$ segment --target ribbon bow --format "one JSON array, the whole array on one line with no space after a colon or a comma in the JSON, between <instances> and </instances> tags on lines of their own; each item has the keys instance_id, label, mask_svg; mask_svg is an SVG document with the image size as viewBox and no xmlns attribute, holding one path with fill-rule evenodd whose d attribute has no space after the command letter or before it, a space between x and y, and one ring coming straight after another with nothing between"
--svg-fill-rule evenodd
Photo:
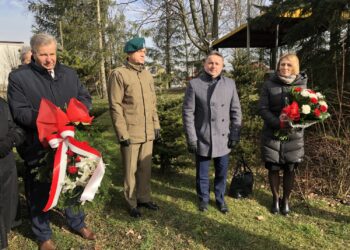
<instances>
[{"instance_id":1,"label":"ribbon bow","mask_svg":"<svg viewBox=\"0 0 350 250\"><path fill-rule=\"evenodd\" d=\"M93 117L89 117L88 109L81 102L74 98L72 98L69 103L67 108L67 112L65 113L58 107L45 98L41 100L37 121L38 135L41 142L45 147L49 146L56 150L54 161L52 179L50 190L49 198L43 210L45 212L51 209L57 205L60 193L64 184L64 180L66 175L67 161L67 151L70 150L77 154L97 161L98 163L95 170L84 189L80 199L81 202L89 201L93 200L95 194L102 180L105 170L105 165L103 162L100 152L93 148L86 142L81 142L73 138L75 137L74 126L68 126L69 123L76 124L82 123L85 124L91 124Z\"/></svg>"}]
</instances>

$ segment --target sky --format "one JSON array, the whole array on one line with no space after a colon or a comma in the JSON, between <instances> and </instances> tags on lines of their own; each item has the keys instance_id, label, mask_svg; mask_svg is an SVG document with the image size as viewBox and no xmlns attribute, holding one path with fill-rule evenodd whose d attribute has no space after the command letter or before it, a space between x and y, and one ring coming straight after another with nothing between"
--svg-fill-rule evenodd
<instances>
[{"instance_id":1,"label":"sky","mask_svg":"<svg viewBox=\"0 0 350 250\"><path fill-rule=\"evenodd\" d=\"M34 19L32 14L28 11L26 5L25 0L0 0L0 41L14 41L23 42L29 46L29 41L32 34L31 30L34 23Z\"/></svg>"}]
</instances>

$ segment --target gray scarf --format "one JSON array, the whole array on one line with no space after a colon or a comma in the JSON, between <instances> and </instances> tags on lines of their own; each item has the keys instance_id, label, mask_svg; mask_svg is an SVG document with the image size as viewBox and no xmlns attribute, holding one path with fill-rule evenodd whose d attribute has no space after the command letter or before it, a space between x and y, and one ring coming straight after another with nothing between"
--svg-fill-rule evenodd
<instances>
[{"instance_id":1,"label":"gray scarf","mask_svg":"<svg viewBox=\"0 0 350 250\"><path fill-rule=\"evenodd\" d=\"M291 75L287 77L286 76L282 76L279 74L277 74L278 78L283 82L286 84L290 84L295 80L297 76L295 75Z\"/></svg>"}]
</instances>

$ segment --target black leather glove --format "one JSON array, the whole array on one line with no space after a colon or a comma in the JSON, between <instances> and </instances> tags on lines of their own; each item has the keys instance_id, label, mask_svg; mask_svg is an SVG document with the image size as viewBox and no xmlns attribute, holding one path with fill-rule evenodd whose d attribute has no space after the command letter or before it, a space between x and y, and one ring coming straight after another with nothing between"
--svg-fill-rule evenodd
<instances>
[{"instance_id":1,"label":"black leather glove","mask_svg":"<svg viewBox=\"0 0 350 250\"><path fill-rule=\"evenodd\" d=\"M189 153L191 153L196 154L197 152L197 141L189 143L188 144L188 149Z\"/></svg>"},{"instance_id":2,"label":"black leather glove","mask_svg":"<svg viewBox=\"0 0 350 250\"><path fill-rule=\"evenodd\" d=\"M238 143L238 141L232 140L230 138L227 145L229 149L230 148L233 149Z\"/></svg>"},{"instance_id":3,"label":"black leather glove","mask_svg":"<svg viewBox=\"0 0 350 250\"><path fill-rule=\"evenodd\" d=\"M161 135L160 134L160 129L154 129L155 139L156 140L160 139Z\"/></svg>"},{"instance_id":4,"label":"black leather glove","mask_svg":"<svg viewBox=\"0 0 350 250\"><path fill-rule=\"evenodd\" d=\"M11 151L13 147L13 143L11 139L12 138L7 137L3 138L0 142L0 158L3 158L7 156Z\"/></svg>"},{"instance_id":5,"label":"black leather glove","mask_svg":"<svg viewBox=\"0 0 350 250\"><path fill-rule=\"evenodd\" d=\"M128 147L130 144L130 140L128 139L126 140L120 141L120 145L126 147Z\"/></svg>"},{"instance_id":6,"label":"black leather glove","mask_svg":"<svg viewBox=\"0 0 350 250\"><path fill-rule=\"evenodd\" d=\"M25 138L25 133L22 128L16 127L10 130L7 136L12 142L14 147L15 145L16 147L22 144Z\"/></svg>"}]
</instances>

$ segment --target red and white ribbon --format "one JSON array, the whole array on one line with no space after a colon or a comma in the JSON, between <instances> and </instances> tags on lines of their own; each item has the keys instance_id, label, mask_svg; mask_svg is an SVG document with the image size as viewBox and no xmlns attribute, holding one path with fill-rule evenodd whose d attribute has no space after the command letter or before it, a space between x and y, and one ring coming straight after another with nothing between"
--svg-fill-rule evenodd
<instances>
[{"instance_id":1,"label":"red and white ribbon","mask_svg":"<svg viewBox=\"0 0 350 250\"><path fill-rule=\"evenodd\" d=\"M98 161L98 165L90 179L85 187L80 199L81 202L90 201L94 198L94 196L98 189L102 180L105 170L105 165L103 162L100 152L93 148L86 142L80 142L74 139L74 126L66 126L60 131L58 131L58 134L51 135L47 137L47 141L52 148L57 148L54 160L53 173L52 180L49 197L48 201L43 210L45 212L51 209L57 205L58 201L62 188L64 184L64 180L66 175L67 161L67 150L69 149L75 153L82 156L93 159Z\"/></svg>"}]
</instances>

